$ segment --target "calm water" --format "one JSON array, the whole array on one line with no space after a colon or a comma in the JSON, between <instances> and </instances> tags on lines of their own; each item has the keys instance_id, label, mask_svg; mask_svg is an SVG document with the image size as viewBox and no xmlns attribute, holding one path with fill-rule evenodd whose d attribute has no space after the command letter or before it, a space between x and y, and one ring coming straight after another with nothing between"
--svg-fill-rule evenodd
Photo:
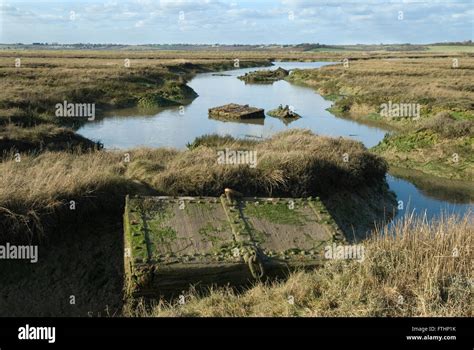
<instances>
[{"instance_id":1,"label":"calm water","mask_svg":"<svg viewBox=\"0 0 474 350\"><path fill-rule=\"evenodd\" d=\"M455 213L461 215L468 212L474 212L474 205L472 202L472 198L466 198L459 200L453 193L452 198L445 198L449 196L449 188L445 188L448 193L443 199L439 199L435 190L432 192L418 189L414 184L406 180L387 174L387 181L392 191L396 193L398 201L403 201L403 210L400 210L397 215L399 217L408 212L410 213L413 211L418 214L426 214L427 218L431 219L438 216L442 213L449 214Z\"/></svg>"},{"instance_id":2,"label":"calm water","mask_svg":"<svg viewBox=\"0 0 474 350\"><path fill-rule=\"evenodd\" d=\"M189 84L200 96L183 108L169 108L159 111L153 115L142 115L136 110L124 110L86 124L78 130L81 135L103 143L106 148L116 148L125 149L139 146L184 148L188 142L192 142L196 137L206 134L215 133L223 135L229 134L236 137L268 137L277 132L291 128L307 128L318 134L351 138L362 142L368 147L372 147L381 141L386 131L380 128L368 126L353 121L335 117L326 110L332 103L324 99L309 88L294 85L284 81L279 81L272 84L246 84L236 77L257 69L275 69L279 67L290 69L318 68L329 63L325 62L275 62L275 66L269 67L241 69L216 73L199 74ZM409 211L426 212L429 217L437 216L442 212L450 212L463 213L474 207L470 199L464 200L469 203L459 203L459 199L444 195L443 200L436 199L436 194L432 195L422 192L410 182L393 176L388 175L387 179L391 189L397 194L398 199L404 202L405 209L398 214L403 215L409 202ZM268 111L282 104L289 104L302 118L286 125L278 119L270 117L250 123L230 122L219 121L208 118L208 108L226 104L231 102L259 107Z\"/></svg>"}]
</instances>

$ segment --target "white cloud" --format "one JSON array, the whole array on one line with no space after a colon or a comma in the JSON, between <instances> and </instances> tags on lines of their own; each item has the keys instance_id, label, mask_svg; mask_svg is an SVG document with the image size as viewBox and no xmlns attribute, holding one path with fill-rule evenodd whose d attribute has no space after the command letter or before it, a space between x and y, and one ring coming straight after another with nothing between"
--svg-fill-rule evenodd
<instances>
[{"instance_id":1,"label":"white cloud","mask_svg":"<svg viewBox=\"0 0 474 350\"><path fill-rule=\"evenodd\" d=\"M44 41L39 36L46 32L48 38L57 36L62 30L65 39L68 35L81 38L80 41L90 41L92 36L97 42L118 42L126 39L116 31L132 30L126 38L132 42L167 42L183 39L182 33L186 32L186 42L230 42L251 43L279 41L283 43L312 42L338 43L353 42L385 42L389 40L404 42L412 41L421 42L472 39L473 12L471 1L437 0L430 1L410 0L377 0L347 0L339 1L317 0L245 1L231 0L152 0L102 1L98 0L74 1L49 0L45 2L26 2L9 0L0 5L0 18L4 30L0 41L11 42L22 41ZM69 14L72 9L76 15L72 28ZM403 21L398 20L398 11L403 11L404 17ZM185 20L179 20L180 10L184 13ZM25 29L30 28L30 40ZM295 20L289 18L290 10ZM14 33L23 33L21 38ZM96 34L90 35L92 29Z\"/></svg>"}]
</instances>

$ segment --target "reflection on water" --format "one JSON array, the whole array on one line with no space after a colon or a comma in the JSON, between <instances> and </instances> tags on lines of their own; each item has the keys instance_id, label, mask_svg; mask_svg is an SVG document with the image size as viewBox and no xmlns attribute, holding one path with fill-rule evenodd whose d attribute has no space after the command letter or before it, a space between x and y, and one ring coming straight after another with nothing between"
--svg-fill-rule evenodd
<instances>
[{"instance_id":1,"label":"reflection on water","mask_svg":"<svg viewBox=\"0 0 474 350\"><path fill-rule=\"evenodd\" d=\"M259 125L263 126L265 122L265 119L263 118L253 118L234 120L222 118L214 117L209 116L209 120L210 119L226 123L238 123L242 124Z\"/></svg>"},{"instance_id":2,"label":"reflection on water","mask_svg":"<svg viewBox=\"0 0 474 350\"><path fill-rule=\"evenodd\" d=\"M398 211L396 219L398 219L408 213L410 214L414 211L416 214L423 215L426 213L427 219L432 219L443 214L451 214L455 213L461 215L468 213L472 214L474 207L472 201L463 203L458 203L450 198L447 198L446 192L444 196L444 200L437 199L433 196L427 196L413 184L406 180L388 174L387 179L390 189L396 193L398 201L403 205L403 209Z\"/></svg>"},{"instance_id":3,"label":"reflection on water","mask_svg":"<svg viewBox=\"0 0 474 350\"><path fill-rule=\"evenodd\" d=\"M449 201L453 203L462 204L470 203L474 202L474 187L472 183L473 182L465 181L444 179L431 176L415 170L410 170L401 168L391 167L390 170L390 174L394 177L403 179L414 184L423 195L439 201Z\"/></svg>"},{"instance_id":4,"label":"reflection on water","mask_svg":"<svg viewBox=\"0 0 474 350\"><path fill-rule=\"evenodd\" d=\"M103 142L106 148L130 148L139 146L183 148L197 137L212 133L260 139L290 128L308 128L317 134L346 137L361 141L369 148L382 141L385 131L381 128L362 124L352 120L335 117L326 110L333 103L324 99L309 88L292 84L285 81L278 81L271 84L246 84L236 77L247 72L259 69L269 69L268 67L241 69L219 73L206 73L197 75L189 84L200 96L185 106L184 110L177 107L162 109L151 115L133 109L115 112L109 117L98 119L83 126L78 131L81 135L94 140ZM406 212L407 206L418 213L426 211L429 218L439 215L442 211L462 214L474 209L471 195L465 195L463 189L444 180L442 184L427 175L420 176L405 173L401 175L404 179L387 174L387 179L391 189L404 204L405 209L398 212L398 218ZM280 104L291 106L302 118L286 124L280 119L267 116L265 119L248 122L223 121L208 118L208 108L223 105L228 103L247 104L269 110L277 108ZM318 68L329 63L325 62L276 62L272 69L280 68L291 69ZM423 190L418 189L414 183Z\"/></svg>"}]
</instances>

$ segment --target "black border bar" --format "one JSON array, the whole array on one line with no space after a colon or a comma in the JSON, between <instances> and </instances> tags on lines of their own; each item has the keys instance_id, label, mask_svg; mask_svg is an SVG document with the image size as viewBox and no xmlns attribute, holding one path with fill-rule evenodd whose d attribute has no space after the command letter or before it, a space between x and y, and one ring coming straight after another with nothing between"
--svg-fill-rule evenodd
<instances>
[{"instance_id":1,"label":"black border bar","mask_svg":"<svg viewBox=\"0 0 474 350\"><path fill-rule=\"evenodd\" d=\"M361 344L382 346L399 344L407 348L445 348L454 349L461 348L472 349L474 345L473 318L467 318L112 318L89 318L0 318L0 350L35 348L64 348L69 345L90 346L100 342L126 344L136 344L143 340L159 345L159 339L171 336L181 340L191 337L209 336L213 337L222 336L238 337L247 336L263 336L277 339L282 336L308 336L325 343L345 344L349 346L356 344ZM55 327L55 343L51 344L46 340L18 340L19 328L27 325L37 327ZM407 339L408 336L443 336L456 337L456 339L439 340L433 339Z\"/></svg>"}]
</instances>

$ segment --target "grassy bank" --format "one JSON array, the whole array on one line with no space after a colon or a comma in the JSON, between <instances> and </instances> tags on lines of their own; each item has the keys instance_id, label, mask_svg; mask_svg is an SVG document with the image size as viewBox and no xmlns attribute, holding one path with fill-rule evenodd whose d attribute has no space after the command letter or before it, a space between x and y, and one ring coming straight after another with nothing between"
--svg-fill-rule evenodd
<instances>
[{"instance_id":1,"label":"grassy bank","mask_svg":"<svg viewBox=\"0 0 474 350\"><path fill-rule=\"evenodd\" d=\"M323 95L335 101L331 111L337 115L395 130L375 151L386 158L391 164L401 167L416 169L432 175L456 179L472 180L473 166L472 150L474 143L473 127L474 123L474 92L472 84L474 77L474 57L468 53L456 55L458 67L453 68L453 57L425 58L372 59L352 61L347 65L334 65L315 70L297 70L289 77L290 81L311 86ZM389 103L398 104L420 104L419 119L416 115L404 117L383 117L382 106Z\"/></svg>"},{"instance_id":2,"label":"grassy bank","mask_svg":"<svg viewBox=\"0 0 474 350\"><path fill-rule=\"evenodd\" d=\"M418 170L430 175L439 176L450 179L474 181L474 120L454 119L453 113L441 112L435 116L419 122L414 130L408 130L388 135L376 146L372 150L387 159L392 166Z\"/></svg>"},{"instance_id":3,"label":"grassy bank","mask_svg":"<svg viewBox=\"0 0 474 350\"><path fill-rule=\"evenodd\" d=\"M0 155L0 159L11 157L13 153L29 153L40 153L46 151L72 151L79 152L97 149L101 149L103 145L94 142L77 134L69 128L61 127L51 124L41 124L28 128L19 127L13 124L8 124L0 129L0 149L4 153Z\"/></svg>"},{"instance_id":4,"label":"grassy bank","mask_svg":"<svg viewBox=\"0 0 474 350\"><path fill-rule=\"evenodd\" d=\"M375 232L371 238L364 242L364 258L362 262L351 260L329 260L323 268L310 272L294 273L287 281L270 284L258 284L241 295L229 289L214 289L204 296L192 291L185 294L185 304L160 302L151 307L143 303L126 305L124 315L129 316L149 317L176 316L215 316L219 317L274 316L385 316L393 317L422 316L457 316L472 317L472 306L471 293L472 289L471 254L473 232L472 217L466 216L462 218L451 216L434 222L408 217L394 227L393 231Z\"/></svg>"},{"instance_id":5,"label":"grassy bank","mask_svg":"<svg viewBox=\"0 0 474 350\"><path fill-rule=\"evenodd\" d=\"M169 149L135 149L127 152L111 151L100 151L84 153L47 152L37 156L24 156L19 163L14 159L0 163L0 226L3 238L16 239L24 237L47 237L49 232L59 228L62 223L93 215L101 215L105 212L121 212L123 208L123 196L127 194L152 193L166 195L202 195L219 196L227 186L250 196L321 196L349 236L362 235L376 222L389 218L393 212L394 196L388 192L384 179L387 168L384 161L368 152L360 143L350 140L321 137L304 130L293 130L278 134L265 141L259 142L241 141L228 137L213 136L200 138L186 152ZM224 149L254 151L258 162L255 168L245 165L219 164L217 151ZM76 201L75 210L70 209L70 201Z\"/></svg>"}]
</instances>

